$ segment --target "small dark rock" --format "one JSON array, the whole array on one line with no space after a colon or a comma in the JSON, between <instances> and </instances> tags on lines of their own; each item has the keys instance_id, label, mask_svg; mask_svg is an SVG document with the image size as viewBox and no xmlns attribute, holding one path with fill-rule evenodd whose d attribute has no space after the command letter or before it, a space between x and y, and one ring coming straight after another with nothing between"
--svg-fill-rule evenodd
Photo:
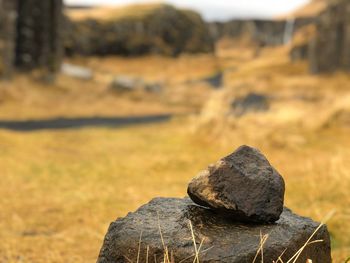
<instances>
[{"instance_id":1,"label":"small dark rock","mask_svg":"<svg viewBox=\"0 0 350 263\"><path fill-rule=\"evenodd\" d=\"M192 200L199 205L211 208L216 211L228 216L235 220L245 222L268 223L277 221L283 209L284 194L285 190L284 180L280 175L270 164L263 154L256 149L248 146L242 146L228 156L220 160L214 165L210 166L191 181L188 187L188 193Z\"/></svg>"},{"instance_id":2,"label":"small dark rock","mask_svg":"<svg viewBox=\"0 0 350 263\"><path fill-rule=\"evenodd\" d=\"M243 97L240 97L234 100L231 105L234 115L238 116L239 117L246 114L250 112L260 112L267 111L269 108L269 101L267 96L260 94L254 93L250 93Z\"/></svg>"},{"instance_id":3,"label":"small dark rock","mask_svg":"<svg viewBox=\"0 0 350 263\"><path fill-rule=\"evenodd\" d=\"M279 221L270 225L248 225L236 222L221 216L208 209L195 205L190 199L162 198L156 198L133 213L129 213L126 217L117 220L111 224L104 240L97 263L164 262L164 250L159 229L160 225L165 247L169 250L169 258L176 262L193 263L195 251L188 222L192 222L197 248L201 247L199 253L199 262L204 263L212 263L216 262L227 263L252 263L261 241L260 235L268 235L263 251L264 257L264 262L271 262L275 260L284 252L281 258L285 263L302 247L318 226L318 224L310 219L293 214L289 209L285 208ZM326 226L322 226L316 233L312 240L322 240L324 241L307 245L296 262L305 263L307 259L311 259L315 262L331 263L330 250L330 239ZM260 254L255 262L262 262ZM141 231L142 235L141 243L139 242Z\"/></svg>"},{"instance_id":4,"label":"small dark rock","mask_svg":"<svg viewBox=\"0 0 350 263\"><path fill-rule=\"evenodd\" d=\"M204 78L203 81L207 83L213 87L214 88L219 88L223 86L224 78L224 73L221 71L211 76Z\"/></svg>"},{"instance_id":5,"label":"small dark rock","mask_svg":"<svg viewBox=\"0 0 350 263\"><path fill-rule=\"evenodd\" d=\"M144 85L143 79L125 76L117 76L115 77L114 77L110 84L110 88L115 91L125 92L134 91L138 89L142 89Z\"/></svg>"}]
</instances>

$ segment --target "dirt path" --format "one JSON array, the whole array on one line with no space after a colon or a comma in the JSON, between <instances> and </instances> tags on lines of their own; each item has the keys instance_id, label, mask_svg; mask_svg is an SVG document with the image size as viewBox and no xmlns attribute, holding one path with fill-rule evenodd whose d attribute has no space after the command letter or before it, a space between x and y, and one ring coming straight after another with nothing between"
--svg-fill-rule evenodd
<instances>
[{"instance_id":1,"label":"dirt path","mask_svg":"<svg viewBox=\"0 0 350 263\"><path fill-rule=\"evenodd\" d=\"M170 120L172 116L171 114L160 114L158 115L132 116L133 117L95 117L73 118L61 118L49 119L37 120L15 121L0 121L0 129L5 129L17 131L23 131L25 132L41 130L68 129L73 129L89 127L111 127L115 128L124 126L145 124L165 122Z\"/></svg>"}]
</instances>

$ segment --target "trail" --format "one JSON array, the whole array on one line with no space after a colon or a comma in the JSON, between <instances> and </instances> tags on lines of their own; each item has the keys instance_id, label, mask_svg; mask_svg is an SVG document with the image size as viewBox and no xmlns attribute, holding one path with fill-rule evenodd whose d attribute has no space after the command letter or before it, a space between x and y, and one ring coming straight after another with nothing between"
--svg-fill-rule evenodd
<instances>
[{"instance_id":1,"label":"trail","mask_svg":"<svg viewBox=\"0 0 350 263\"><path fill-rule=\"evenodd\" d=\"M42 130L70 129L74 129L90 127L106 127L117 128L125 126L148 124L155 123L159 123L168 121L172 118L172 114L160 114L158 115L152 115L120 117L94 117L72 118L56 118L52 119L32 120L17 121L13 120L9 120L4 121L0 120L0 129L4 129L16 131L21 131L26 132Z\"/></svg>"}]
</instances>

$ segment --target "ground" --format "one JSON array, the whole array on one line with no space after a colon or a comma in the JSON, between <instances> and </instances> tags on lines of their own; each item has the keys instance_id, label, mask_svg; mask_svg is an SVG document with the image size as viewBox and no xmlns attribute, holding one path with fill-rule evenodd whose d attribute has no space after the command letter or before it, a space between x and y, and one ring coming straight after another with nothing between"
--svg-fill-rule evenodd
<instances>
[{"instance_id":1,"label":"ground","mask_svg":"<svg viewBox=\"0 0 350 263\"><path fill-rule=\"evenodd\" d=\"M335 210L335 214L328 223L332 239L334 262L344 262L350 255L350 193L350 155L349 126L347 116L349 74L341 73L318 77L308 75L305 64L289 64L282 49L261 54L260 59L252 60L250 52L221 52L217 58L209 55L187 56L176 59L153 57L128 59L120 58L107 58L73 59L68 62L87 65L97 72L93 80L85 81L60 76L55 84L46 85L40 84L31 77L20 75L15 77L14 82L0 83L0 120L48 119L60 117L75 118L83 116L128 116L170 113L175 117L168 122L117 128L108 127L55 130L42 130L27 132L0 129L0 165L1 169L0 196L0 262L95 262L105 234L110 222L158 196L171 197L185 197L187 183L197 172L244 144L248 144L259 148L284 177L286 182L286 206L298 213L320 221L330 212ZM227 117L227 106L230 99L244 91L262 92L275 96L269 112L248 115L241 118ZM166 91L160 94L151 94L138 91L121 95L109 89L108 82L115 73L126 75L135 74L149 80L165 81ZM218 70L225 70L225 90L213 90L206 84L191 81L216 74Z\"/></svg>"}]
</instances>

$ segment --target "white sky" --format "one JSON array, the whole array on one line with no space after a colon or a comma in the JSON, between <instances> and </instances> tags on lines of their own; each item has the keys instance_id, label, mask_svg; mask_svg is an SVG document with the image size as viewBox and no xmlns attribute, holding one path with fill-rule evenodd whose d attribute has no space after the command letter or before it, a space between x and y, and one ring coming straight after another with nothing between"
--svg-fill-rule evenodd
<instances>
[{"instance_id":1,"label":"white sky","mask_svg":"<svg viewBox=\"0 0 350 263\"><path fill-rule=\"evenodd\" d=\"M198 11L208 20L224 20L232 18L253 17L268 18L289 12L301 6L310 0L165 0L165 2L181 7L191 8ZM84 5L121 5L144 2L149 2L153 0L64 0L67 4ZM160 0L155 2L161 2Z\"/></svg>"}]
</instances>

